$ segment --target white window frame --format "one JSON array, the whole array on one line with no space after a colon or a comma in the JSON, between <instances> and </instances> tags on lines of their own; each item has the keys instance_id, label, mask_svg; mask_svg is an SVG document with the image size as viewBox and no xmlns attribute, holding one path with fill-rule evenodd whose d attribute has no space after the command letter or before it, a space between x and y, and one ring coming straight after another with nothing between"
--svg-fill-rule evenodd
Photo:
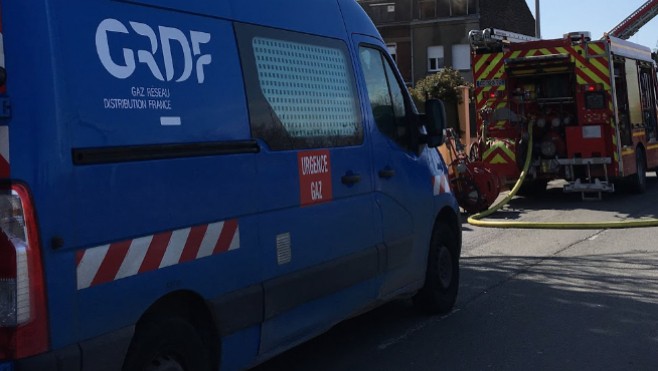
<instances>
[{"instance_id":1,"label":"white window frame","mask_svg":"<svg viewBox=\"0 0 658 371\"><path fill-rule=\"evenodd\" d=\"M441 44L436 46L429 46L427 49L427 68L428 72L437 72L442 70L445 66L445 57L444 48ZM432 62L434 62L435 68L432 67Z\"/></svg>"},{"instance_id":2,"label":"white window frame","mask_svg":"<svg viewBox=\"0 0 658 371\"><path fill-rule=\"evenodd\" d=\"M453 44L451 48L452 48L452 67L457 70L470 70L471 66L470 65L470 44Z\"/></svg>"}]
</instances>

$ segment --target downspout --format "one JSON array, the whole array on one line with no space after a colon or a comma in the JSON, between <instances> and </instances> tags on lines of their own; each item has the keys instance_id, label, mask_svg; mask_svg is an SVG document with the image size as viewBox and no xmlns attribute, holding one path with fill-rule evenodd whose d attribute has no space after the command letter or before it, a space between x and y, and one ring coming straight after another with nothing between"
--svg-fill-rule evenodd
<instances>
[{"instance_id":1,"label":"downspout","mask_svg":"<svg viewBox=\"0 0 658 371\"><path fill-rule=\"evenodd\" d=\"M535 0L535 36L539 39L541 39L540 15L540 2L539 0Z\"/></svg>"}]
</instances>

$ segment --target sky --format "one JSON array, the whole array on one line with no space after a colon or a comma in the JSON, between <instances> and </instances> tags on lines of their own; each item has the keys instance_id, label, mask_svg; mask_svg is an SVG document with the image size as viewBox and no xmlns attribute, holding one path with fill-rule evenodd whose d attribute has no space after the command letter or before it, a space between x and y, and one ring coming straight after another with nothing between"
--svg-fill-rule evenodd
<instances>
[{"instance_id":1,"label":"sky","mask_svg":"<svg viewBox=\"0 0 658 371\"><path fill-rule=\"evenodd\" d=\"M542 38L559 38L565 33L575 31L590 31L593 39L601 38L604 32L609 31L647 1L644 0L540 0L540 14L541 34ZM628 40L649 47L653 50L657 48L658 36L658 15ZM525 0L531 11L535 16L535 0Z\"/></svg>"}]
</instances>

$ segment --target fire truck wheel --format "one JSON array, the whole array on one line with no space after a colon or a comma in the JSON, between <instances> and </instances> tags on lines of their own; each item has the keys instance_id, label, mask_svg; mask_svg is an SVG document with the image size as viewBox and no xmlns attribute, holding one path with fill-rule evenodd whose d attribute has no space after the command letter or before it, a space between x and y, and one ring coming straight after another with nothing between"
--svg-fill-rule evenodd
<instances>
[{"instance_id":1,"label":"fire truck wheel","mask_svg":"<svg viewBox=\"0 0 658 371\"><path fill-rule=\"evenodd\" d=\"M210 371L212 367L210 352L196 329L190 322L178 317L167 317L148 320L137 328L122 370L127 371Z\"/></svg>"},{"instance_id":2,"label":"fire truck wheel","mask_svg":"<svg viewBox=\"0 0 658 371\"><path fill-rule=\"evenodd\" d=\"M644 153L642 149L638 148L636 151L636 173L631 176L631 188L634 193L640 194L646 192L646 170Z\"/></svg>"},{"instance_id":3,"label":"fire truck wheel","mask_svg":"<svg viewBox=\"0 0 658 371\"><path fill-rule=\"evenodd\" d=\"M441 314L449 312L453 307L455 303L457 295L459 283L459 256L460 252L458 238L453 230L446 224L439 222L434 229L430 244L430 248L425 281L424 285L421 289L413 298L413 302L415 306L424 312L432 314Z\"/></svg>"}]
</instances>

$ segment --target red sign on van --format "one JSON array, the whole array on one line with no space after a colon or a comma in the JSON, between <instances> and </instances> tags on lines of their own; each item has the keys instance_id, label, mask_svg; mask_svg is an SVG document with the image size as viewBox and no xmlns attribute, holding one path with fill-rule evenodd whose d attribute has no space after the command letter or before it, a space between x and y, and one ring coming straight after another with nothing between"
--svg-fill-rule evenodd
<instances>
[{"instance_id":1,"label":"red sign on van","mask_svg":"<svg viewBox=\"0 0 658 371\"><path fill-rule=\"evenodd\" d=\"M316 150L298 153L298 163L300 190L300 202L302 206L315 204L332 200L332 188L331 167L330 154L329 150Z\"/></svg>"}]
</instances>

